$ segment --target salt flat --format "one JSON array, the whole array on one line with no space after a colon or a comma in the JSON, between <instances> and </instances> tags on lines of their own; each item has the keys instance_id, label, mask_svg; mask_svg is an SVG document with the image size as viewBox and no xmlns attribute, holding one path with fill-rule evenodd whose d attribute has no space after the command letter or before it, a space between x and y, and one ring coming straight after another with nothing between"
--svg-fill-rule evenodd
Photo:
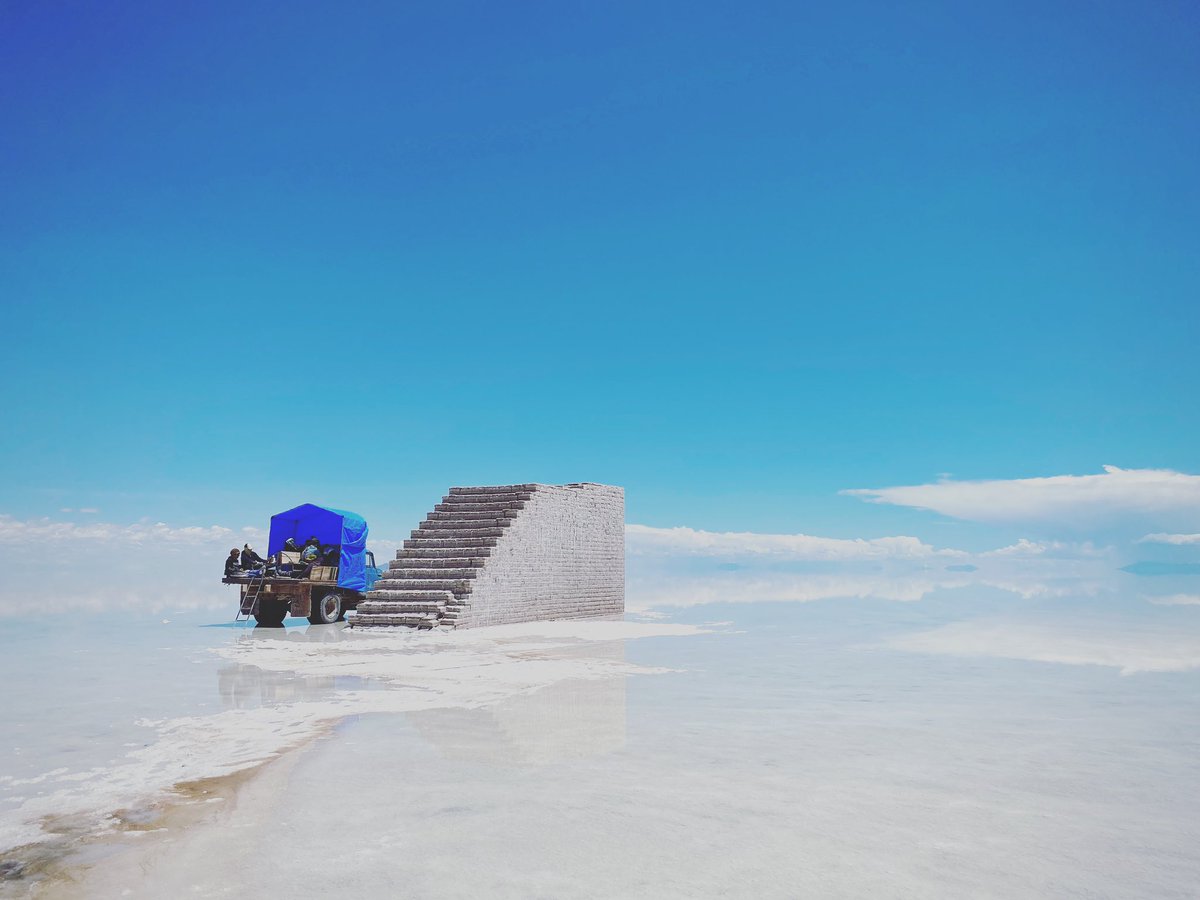
<instances>
[{"instance_id":1,"label":"salt flat","mask_svg":"<svg viewBox=\"0 0 1200 900\"><path fill-rule=\"evenodd\" d=\"M2 715L13 744L0 785L9 895L112 897L326 895L453 897L976 896L1186 897L1200 880L1196 832L1200 817L1200 617L1194 604L1155 601L1191 595L1188 586L1134 579L1016 592L987 584L891 583L883 576L861 576L851 591L822 576L810 578L802 602L783 599L806 576L724 573L644 594L628 621L545 623L444 634L352 634L335 625L264 630L205 627L220 615L125 621L79 619L66 632L29 622L20 642L5 632L4 676L22 687ZM689 585L708 585L703 604L685 603Z\"/></svg>"}]
</instances>

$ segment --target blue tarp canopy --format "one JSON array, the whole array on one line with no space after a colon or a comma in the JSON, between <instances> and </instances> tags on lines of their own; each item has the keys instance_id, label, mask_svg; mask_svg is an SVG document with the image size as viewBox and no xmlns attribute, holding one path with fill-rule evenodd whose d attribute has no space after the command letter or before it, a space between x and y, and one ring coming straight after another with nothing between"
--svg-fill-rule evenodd
<instances>
[{"instance_id":1,"label":"blue tarp canopy","mask_svg":"<svg viewBox=\"0 0 1200 900\"><path fill-rule=\"evenodd\" d=\"M268 555L272 555L283 549L286 540L291 537L300 547L313 535L324 545L340 545L341 549L337 586L360 591L366 590L365 556L368 528L364 518L352 512L308 504L303 504L272 516L269 536Z\"/></svg>"}]
</instances>

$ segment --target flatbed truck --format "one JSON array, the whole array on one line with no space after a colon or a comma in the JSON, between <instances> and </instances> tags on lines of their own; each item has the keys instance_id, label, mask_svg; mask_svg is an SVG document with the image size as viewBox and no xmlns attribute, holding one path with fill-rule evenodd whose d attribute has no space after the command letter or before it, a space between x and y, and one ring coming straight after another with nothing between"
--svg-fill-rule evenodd
<instances>
[{"instance_id":1,"label":"flatbed truck","mask_svg":"<svg viewBox=\"0 0 1200 900\"><path fill-rule=\"evenodd\" d=\"M355 609L382 572L376 565L373 552L365 551L367 582L364 591L340 587L334 581L309 578L295 578L273 575L224 577L221 583L240 586L240 601L237 619L252 618L260 625L270 627L281 626L285 617L306 617L312 624L329 624L344 619L345 611Z\"/></svg>"},{"instance_id":2,"label":"flatbed truck","mask_svg":"<svg viewBox=\"0 0 1200 900\"><path fill-rule=\"evenodd\" d=\"M308 503L272 516L268 545L268 564L260 569L224 576L222 583L239 587L239 608L236 620L253 618L260 626L279 627L287 616L306 617L312 624L330 624L344 618L346 611L355 609L382 574L372 551L366 550L367 526L361 516L347 511ZM322 561L338 565L301 564L301 553L295 549L307 539L332 555Z\"/></svg>"}]
</instances>

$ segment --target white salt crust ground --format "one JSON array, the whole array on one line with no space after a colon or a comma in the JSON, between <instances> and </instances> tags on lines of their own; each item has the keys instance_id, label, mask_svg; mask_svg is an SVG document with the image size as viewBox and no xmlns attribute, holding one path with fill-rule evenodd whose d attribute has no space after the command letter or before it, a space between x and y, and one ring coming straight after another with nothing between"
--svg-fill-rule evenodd
<instances>
[{"instance_id":1,"label":"white salt crust ground","mask_svg":"<svg viewBox=\"0 0 1200 900\"><path fill-rule=\"evenodd\" d=\"M213 731L247 735L242 762L264 753L268 734L295 735L299 743L186 828L168 816L155 832L113 836L127 850L80 856L71 882L58 882L47 896L100 897L418 896L423 897L1193 897L1200 878L1200 642L1195 605L1161 604L1130 591L1070 593L933 590L915 598L805 594L805 602L754 602L722 575L732 602L657 612L654 623L557 623L442 635L370 635L360 641L329 630L223 643L217 648L224 712L160 723L164 740L232 752ZM321 720L341 722L332 732L303 730ZM262 743L246 725L263 724Z\"/></svg>"},{"instance_id":2,"label":"white salt crust ground","mask_svg":"<svg viewBox=\"0 0 1200 900\"><path fill-rule=\"evenodd\" d=\"M401 630L358 635L339 625L304 630L248 629L232 644L212 650L218 657L257 672L277 672L305 679L293 701L222 710L215 714L138 721L156 733L154 739L116 763L77 772L61 768L28 779L7 778L11 786L39 789L0 821L0 851L51 837L40 823L47 817L69 816L78 827L87 822L98 832L117 825L111 814L118 809L148 805L178 783L228 775L257 765L307 741L341 718L369 713L414 711L449 706L481 706L566 679L653 673L661 670L568 652L577 645L652 636L692 635L701 631L696 626L608 621L534 623L446 633ZM355 679L360 689L335 689L338 678Z\"/></svg>"}]
</instances>

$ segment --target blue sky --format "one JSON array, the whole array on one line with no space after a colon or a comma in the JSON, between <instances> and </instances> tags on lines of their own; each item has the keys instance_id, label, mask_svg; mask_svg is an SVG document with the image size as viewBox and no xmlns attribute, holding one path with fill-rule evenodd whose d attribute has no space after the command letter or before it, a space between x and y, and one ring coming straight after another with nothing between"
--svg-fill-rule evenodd
<instances>
[{"instance_id":1,"label":"blue sky","mask_svg":"<svg viewBox=\"0 0 1200 900\"><path fill-rule=\"evenodd\" d=\"M1103 465L1198 474L1200 223L1200 13L1189 3L923 4L427 4L209 4L131 4L8 4L0 14L0 274L6 366L0 512L19 521L72 518L83 507L109 523L264 524L270 513L308 499L355 509L394 534L412 525L450 484L593 480L625 485L631 523L864 538L908 534L939 545L983 549L1021 536L1087 538L1087 516L995 520L872 502L840 491L957 481L1101 474ZM1200 531L1194 500L1182 496L1161 522L1147 512L1134 531Z\"/></svg>"}]
</instances>

